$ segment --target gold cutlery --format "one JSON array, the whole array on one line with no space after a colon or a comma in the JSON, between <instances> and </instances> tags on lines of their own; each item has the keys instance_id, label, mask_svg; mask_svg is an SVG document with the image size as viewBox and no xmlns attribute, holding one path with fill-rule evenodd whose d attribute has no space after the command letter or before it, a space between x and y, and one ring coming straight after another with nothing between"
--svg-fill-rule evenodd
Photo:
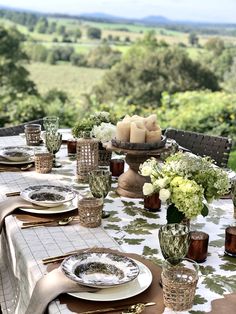
<instances>
[{"instance_id":1,"label":"gold cutlery","mask_svg":"<svg viewBox=\"0 0 236 314\"><path fill-rule=\"evenodd\" d=\"M60 255L50 257L42 259L43 264L45 265L47 264L61 261L65 258L74 254L78 253L81 250L73 250L75 251L71 251L71 252Z\"/></svg>"},{"instance_id":2,"label":"gold cutlery","mask_svg":"<svg viewBox=\"0 0 236 314\"><path fill-rule=\"evenodd\" d=\"M67 253L61 255L57 255L55 256L49 257L42 259L43 264L45 265L50 263L59 262L63 260L67 257L77 253L81 252L81 249L79 249L77 250L71 251ZM93 246L93 247L83 250L83 253L91 251L97 248L95 247L97 246Z\"/></svg>"},{"instance_id":3,"label":"gold cutlery","mask_svg":"<svg viewBox=\"0 0 236 314\"><path fill-rule=\"evenodd\" d=\"M0 167L0 172L16 172L25 171L33 167L35 165L32 163L28 164L26 166L18 167Z\"/></svg>"},{"instance_id":4,"label":"gold cutlery","mask_svg":"<svg viewBox=\"0 0 236 314\"><path fill-rule=\"evenodd\" d=\"M16 167L2 167L1 169L0 167L0 172L19 172L22 170L20 168Z\"/></svg>"},{"instance_id":5,"label":"gold cutlery","mask_svg":"<svg viewBox=\"0 0 236 314\"><path fill-rule=\"evenodd\" d=\"M137 313L135 314L141 313L144 309L144 308L148 306L152 306L156 304L155 302L149 302L147 303L140 303L128 305L119 306L115 307L106 308L102 309L87 311L78 313L81 314L89 314L104 313L116 311L126 311L121 313L125 314L132 313Z\"/></svg>"},{"instance_id":6,"label":"gold cutlery","mask_svg":"<svg viewBox=\"0 0 236 314\"><path fill-rule=\"evenodd\" d=\"M17 192L9 192L5 194L7 197L18 196L20 195L20 191L15 191Z\"/></svg>"},{"instance_id":7,"label":"gold cutlery","mask_svg":"<svg viewBox=\"0 0 236 314\"><path fill-rule=\"evenodd\" d=\"M72 216L64 218L53 220L39 221L23 222L21 229L23 229L35 227L42 226L50 224L54 224L62 226L66 225L73 221L77 221L80 219Z\"/></svg>"}]
</instances>

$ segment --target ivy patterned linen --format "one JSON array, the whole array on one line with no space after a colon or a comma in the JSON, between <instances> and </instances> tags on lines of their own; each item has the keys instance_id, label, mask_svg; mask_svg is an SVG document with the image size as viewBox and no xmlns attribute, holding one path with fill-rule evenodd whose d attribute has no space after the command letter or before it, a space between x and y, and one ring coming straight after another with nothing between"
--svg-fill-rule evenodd
<instances>
[{"instance_id":1,"label":"ivy patterned linen","mask_svg":"<svg viewBox=\"0 0 236 314\"><path fill-rule=\"evenodd\" d=\"M113 248L127 252L140 254L161 266L163 260L158 239L158 231L161 225L166 224L166 209L163 205L160 212L155 213L147 212L143 207L143 200L120 197L116 193L117 181L113 179L112 188L105 200L104 210L110 211L110 217L102 220L102 226L94 229L87 229L78 224L65 226L42 227L20 230L21 222L11 215L6 218L6 227L1 240L3 246L9 255L0 254L4 257L1 261L1 281L4 290L0 291L0 300L2 305L3 313L23 314L22 310L27 304L29 296L36 282L46 271L46 267L42 263L42 258L67 252L73 249L83 248L94 245ZM200 275L193 307L187 313L198 314L207 312L211 310L211 300L223 298L223 294L228 294L236 292L236 258L229 257L224 254L225 228L235 223L232 200L228 199L220 199L210 204L209 216L205 217L200 216L196 219L191 221L191 230L203 231L209 234L208 259L200 265ZM5 193L22 189L30 185L43 184L49 184L68 185L77 191L84 192L90 189L87 184L78 184L75 177L76 169L76 161L66 157L66 150L63 146L60 152L60 161L64 167L54 170L49 174L38 174L34 172L4 172L0 174L1 200L5 200ZM72 313L65 305L61 305L57 299L49 305L49 314L64 313ZM16 296L14 301L10 301L10 291L16 278L22 278L17 283L18 291L13 290ZM24 140L19 137L11 137L11 144L24 145ZM10 138L0 138L0 146L6 145ZM165 313L175 313L169 309L165 309Z\"/></svg>"}]
</instances>

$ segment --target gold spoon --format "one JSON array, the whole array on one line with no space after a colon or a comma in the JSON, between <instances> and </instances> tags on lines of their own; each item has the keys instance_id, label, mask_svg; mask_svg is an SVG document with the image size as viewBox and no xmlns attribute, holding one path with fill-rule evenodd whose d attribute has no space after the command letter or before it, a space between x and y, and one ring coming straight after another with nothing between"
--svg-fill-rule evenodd
<instances>
[{"instance_id":1,"label":"gold spoon","mask_svg":"<svg viewBox=\"0 0 236 314\"><path fill-rule=\"evenodd\" d=\"M32 163L29 164L25 166L20 168L22 171L28 170L29 169L35 165Z\"/></svg>"}]
</instances>

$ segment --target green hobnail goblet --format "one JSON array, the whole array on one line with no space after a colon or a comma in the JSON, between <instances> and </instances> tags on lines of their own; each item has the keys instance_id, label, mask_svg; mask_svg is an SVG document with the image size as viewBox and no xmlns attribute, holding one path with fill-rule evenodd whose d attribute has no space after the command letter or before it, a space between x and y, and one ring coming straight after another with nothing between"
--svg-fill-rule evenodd
<instances>
[{"instance_id":1,"label":"green hobnail goblet","mask_svg":"<svg viewBox=\"0 0 236 314\"><path fill-rule=\"evenodd\" d=\"M53 168L56 168L61 167L61 164L56 161L56 154L59 150L61 146L62 142L62 134L60 133L47 133L46 131L45 142L46 146L49 152L53 154Z\"/></svg>"},{"instance_id":2,"label":"green hobnail goblet","mask_svg":"<svg viewBox=\"0 0 236 314\"><path fill-rule=\"evenodd\" d=\"M58 131L59 125L59 117L53 116L47 116L43 118L43 125L46 132L47 133L56 133Z\"/></svg>"},{"instance_id":3,"label":"green hobnail goblet","mask_svg":"<svg viewBox=\"0 0 236 314\"><path fill-rule=\"evenodd\" d=\"M102 198L104 201L104 199L107 195L109 192L111 188L111 181L112 175L111 177L111 172L107 170L94 170L89 173L89 184L90 190L93 196L97 198ZM109 217L110 214L107 212L103 210L102 213L102 218L106 218Z\"/></svg>"},{"instance_id":4,"label":"green hobnail goblet","mask_svg":"<svg viewBox=\"0 0 236 314\"><path fill-rule=\"evenodd\" d=\"M189 228L187 225L179 223L175 223L173 224L167 224L160 227L158 235L159 239L160 246L162 254L165 259L170 258L173 263L174 264L178 264L178 263L180 259L185 257L188 251L189 245L190 243Z\"/></svg>"}]
</instances>

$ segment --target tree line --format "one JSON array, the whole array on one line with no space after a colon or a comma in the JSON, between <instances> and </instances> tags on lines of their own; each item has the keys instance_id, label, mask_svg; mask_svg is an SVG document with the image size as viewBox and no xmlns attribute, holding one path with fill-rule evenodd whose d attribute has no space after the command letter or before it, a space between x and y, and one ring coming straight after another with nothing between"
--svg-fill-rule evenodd
<instances>
[{"instance_id":1,"label":"tree line","mask_svg":"<svg viewBox=\"0 0 236 314\"><path fill-rule=\"evenodd\" d=\"M121 117L126 113L147 115L152 112L161 113L163 123L180 123L175 117L196 117L196 109L198 112L198 103L202 99L202 109L207 101L211 102L213 125L209 116L209 112L202 110L203 114L198 120L199 124L207 122L208 130L215 124L214 131L221 135L226 133L228 129L236 132L233 126L236 116L232 108L235 102L235 94L225 99L227 106L218 105L218 112L214 108L214 95L218 95L218 104L223 94L222 90L226 88L225 72L235 92L235 49L226 48L217 38L208 43L209 53L206 58L198 61L191 59L183 48L175 46L171 47L160 44L153 33L148 33L129 48L128 52L107 71L100 83L96 84L86 96L77 103L72 102L64 92L52 90L45 95L40 95L34 83L29 78L29 74L23 65L30 60L22 48L22 35L14 28L8 30L0 26L0 106L1 111L0 120L1 126L13 123L19 123L39 118L47 114L54 114L60 117L62 126L73 126L77 120L93 112L104 110L111 112L112 116ZM190 131L194 128L199 129L191 120L186 125ZM196 101L193 107L191 105L193 93L197 93L199 98L195 97ZM223 125L227 116L232 128ZM179 104L184 100L185 105L177 105L176 98L178 94ZM106 60L107 56L103 50L101 54ZM185 98L180 96L188 93ZM93 58L98 57L95 52ZM60 50L61 55L65 52Z\"/></svg>"}]
</instances>

